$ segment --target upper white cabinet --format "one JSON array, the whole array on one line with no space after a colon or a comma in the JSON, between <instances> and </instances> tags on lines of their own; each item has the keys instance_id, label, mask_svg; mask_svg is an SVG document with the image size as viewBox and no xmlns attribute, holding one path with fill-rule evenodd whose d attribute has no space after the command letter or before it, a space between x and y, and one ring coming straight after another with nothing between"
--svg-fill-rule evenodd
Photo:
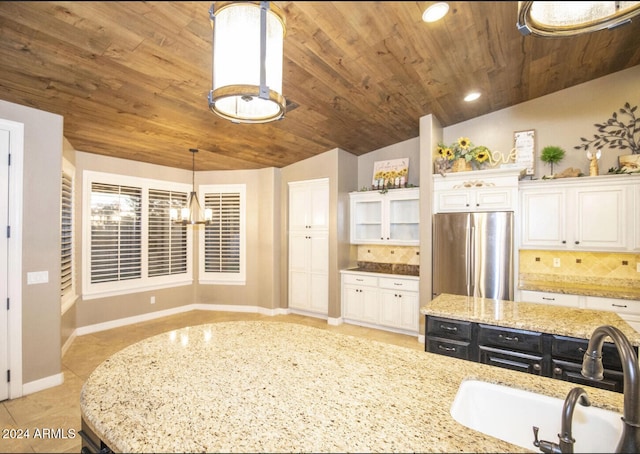
<instances>
[{"instance_id":1,"label":"upper white cabinet","mask_svg":"<svg viewBox=\"0 0 640 454\"><path fill-rule=\"evenodd\" d=\"M518 183L521 173L521 169L498 169L478 171L450 173L443 175L434 175L434 213L449 212L495 211L515 211L517 205Z\"/></svg>"},{"instance_id":2,"label":"upper white cabinet","mask_svg":"<svg viewBox=\"0 0 640 454\"><path fill-rule=\"evenodd\" d=\"M521 209L520 248L539 249L551 249L620 251L638 249L637 241L634 236L634 216L637 216L636 210L632 209L638 186L634 179L617 176L602 176L595 178L575 178L562 181L537 181L521 183L520 197Z\"/></svg>"},{"instance_id":3,"label":"upper white cabinet","mask_svg":"<svg viewBox=\"0 0 640 454\"><path fill-rule=\"evenodd\" d=\"M352 244L419 245L419 188L410 188L408 189L396 189L383 193L376 191L358 192L350 193L350 235Z\"/></svg>"},{"instance_id":4,"label":"upper white cabinet","mask_svg":"<svg viewBox=\"0 0 640 454\"><path fill-rule=\"evenodd\" d=\"M329 223L329 184L327 179L316 179L289 183L289 230L328 229Z\"/></svg>"}]
</instances>

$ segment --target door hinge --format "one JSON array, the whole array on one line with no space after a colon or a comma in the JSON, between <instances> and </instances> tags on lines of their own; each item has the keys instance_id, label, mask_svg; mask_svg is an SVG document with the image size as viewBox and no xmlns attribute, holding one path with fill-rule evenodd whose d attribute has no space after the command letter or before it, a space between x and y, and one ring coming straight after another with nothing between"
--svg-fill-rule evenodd
<instances>
[{"instance_id":1,"label":"door hinge","mask_svg":"<svg viewBox=\"0 0 640 454\"><path fill-rule=\"evenodd\" d=\"M7 311L10 310L10 299L8 296L6 303L6 307Z\"/></svg>"},{"instance_id":2,"label":"door hinge","mask_svg":"<svg viewBox=\"0 0 640 454\"><path fill-rule=\"evenodd\" d=\"M11 381L11 377L10 370L7 370L7 382L10 382Z\"/></svg>"},{"instance_id":3,"label":"door hinge","mask_svg":"<svg viewBox=\"0 0 640 454\"><path fill-rule=\"evenodd\" d=\"M8 156L8 166L11 166L11 153L9 153Z\"/></svg>"},{"instance_id":4,"label":"door hinge","mask_svg":"<svg viewBox=\"0 0 640 454\"><path fill-rule=\"evenodd\" d=\"M10 238L11 232L11 226L8 225L6 230L6 234L7 238Z\"/></svg>"}]
</instances>

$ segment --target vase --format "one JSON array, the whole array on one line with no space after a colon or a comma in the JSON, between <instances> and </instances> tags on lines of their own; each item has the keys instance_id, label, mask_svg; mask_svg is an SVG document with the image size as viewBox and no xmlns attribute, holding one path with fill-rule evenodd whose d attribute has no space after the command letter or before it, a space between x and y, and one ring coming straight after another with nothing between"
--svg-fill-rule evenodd
<instances>
[{"instance_id":1,"label":"vase","mask_svg":"<svg viewBox=\"0 0 640 454\"><path fill-rule=\"evenodd\" d=\"M452 172L460 172L469 171L473 170L471 164L464 158L458 158L453 162L452 169L451 167Z\"/></svg>"},{"instance_id":2,"label":"vase","mask_svg":"<svg viewBox=\"0 0 640 454\"><path fill-rule=\"evenodd\" d=\"M628 155L619 156L618 159L620 169L627 172L636 172L640 171L640 154L632 154Z\"/></svg>"}]
</instances>

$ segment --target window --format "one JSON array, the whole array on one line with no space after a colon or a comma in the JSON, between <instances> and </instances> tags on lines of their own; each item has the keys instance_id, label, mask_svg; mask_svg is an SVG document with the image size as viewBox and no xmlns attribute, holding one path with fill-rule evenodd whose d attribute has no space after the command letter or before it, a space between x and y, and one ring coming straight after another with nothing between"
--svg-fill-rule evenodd
<instances>
[{"instance_id":1,"label":"window","mask_svg":"<svg viewBox=\"0 0 640 454\"><path fill-rule=\"evenodd\" d=\"M85 212L90 216L85 216L83 250L84 278L83 293L85 298L95 298L178 285L190 284L192 277L190 262L191 258L191 241L186 228L170 222L170 208L181 206L187 201L188 185L94 172L85 172Z\"/></svg>"},{"instance_id":2,"label":"window","mask_svg":"<svg viewBox=\"0 0 640 454\"><path fill-rule=\"evenodd\" d=\"M204 207L212 210L213 214L212 222L200 231L200 242L203 246L203 250L200 255L200 282L215 284L229 284L244 285L246 277L245 267L245 185L202 185L200 189L200 196L204 203Z\"/></svg>"},{"instance_id":3,"label":"window","mask_svg":"<svg viewBox=\"0 0 640 454\"><path fill-rule=\"evenodd\" d=\"M76 299L75 280L74 239L73 217L74 207L74 180L75 170L74 166L65 159L63 159L61 189L61 270L60 281L61 311L63 314L72 306Z\"/></svg>"}]
</instances>

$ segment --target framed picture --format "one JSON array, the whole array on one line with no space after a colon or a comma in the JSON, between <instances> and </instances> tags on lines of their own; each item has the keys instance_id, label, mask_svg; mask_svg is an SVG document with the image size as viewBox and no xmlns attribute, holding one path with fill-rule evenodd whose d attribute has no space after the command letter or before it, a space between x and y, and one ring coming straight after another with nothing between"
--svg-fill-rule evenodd
<instances>
[{"instance_id":1,"label":"framed picture","mask_svg":"<svg viewBox=\"0 0 640 454\"><path fill-rule=\"evenodd\" d=\"M409 157L391 160L374 162L372 185L373 189L396 188L406 187L408 180Z\"/></svg>"},{"instance_id":2,"label":"framed picture","mask_svg":"<svg viewBox=\"0 0 640 454\"><path fill-rule=\"evenodd\" d=\"M535 130L527 130L523 131L518 131L514 132L514 148L516 151L516 155L515 162L517 165L525 168L525 175L529 176L533 176L535 172Z\"/></svg>"}]
</instances>

